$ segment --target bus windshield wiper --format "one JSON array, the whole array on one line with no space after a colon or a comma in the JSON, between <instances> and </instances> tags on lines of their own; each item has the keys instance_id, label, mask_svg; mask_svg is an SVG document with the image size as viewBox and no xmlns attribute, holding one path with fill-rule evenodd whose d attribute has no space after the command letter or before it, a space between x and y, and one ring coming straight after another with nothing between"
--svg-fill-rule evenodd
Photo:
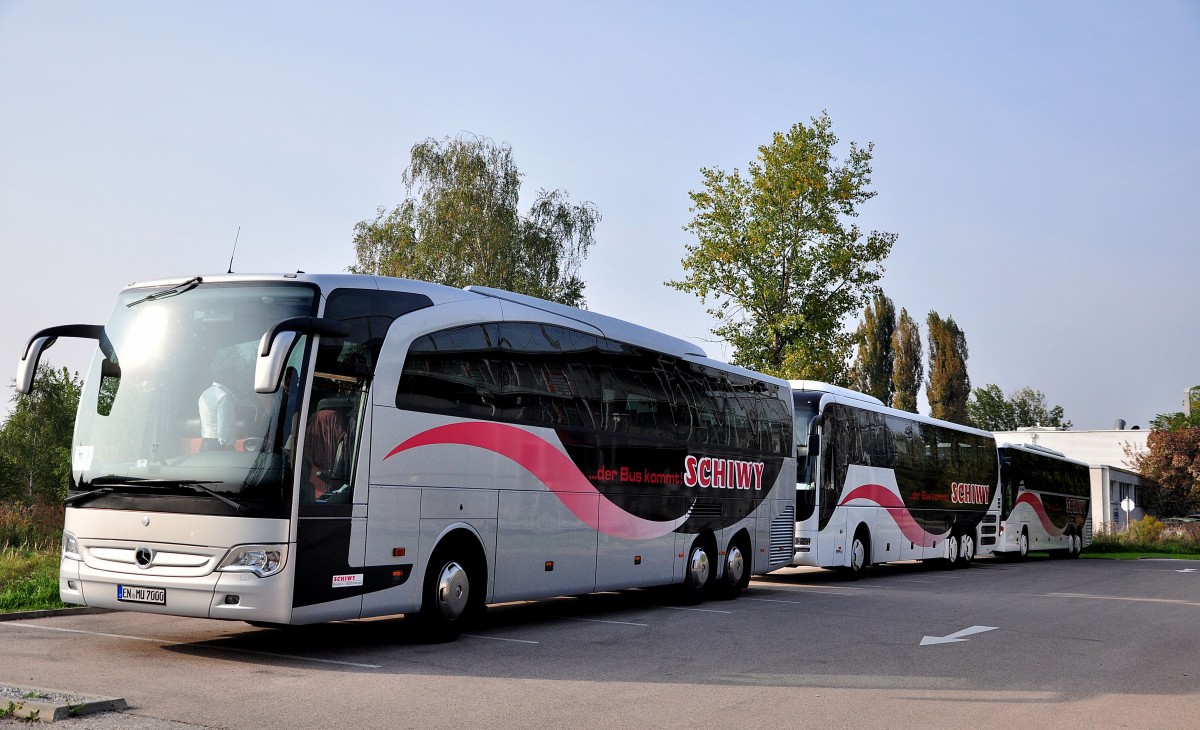
<instances>
[{"instance_id":1,"label":"bus windshield wiper","mask_svg":"<svg viewBox=\"0 0 1200 730\"><path fill-rule=\"evenodd\" d=\"M113 487L102 487L70 496L64 500L64 505L68 505L90 499L105 493L109 493L114 491Z\"/></svg>"},{"instance_id":2,"label":"bus windshield wiper","mask_svg":"<svg viewBox=\"0 0 1200 730\"><path fill-rule=\"evenodd\" d=\"M205 486L207 484L218 483L213 481L187 480L152 479L134 477L122 477L114 475L99 477L90 482L94 485L112 485L102 487L70 497L66 500L67 504L104 493L116 491L123 488L135 490L142 489L162 489L183 488L210 496L238 510L242 509L243 505Z\"/></svg>"},{"instance_id":3,"label":"bus windshield wiper","mask_svg":"<svg viewBox=\"0 0 1200 730\"><path fill-rule=\"evenodd\" d=\"M140 299L134 301L125 306L129 308L148 301L153 301L178 295L189 291L202 283L202 277L197 276L173 287L152 293Z\"/></svg>"}]
</instances>

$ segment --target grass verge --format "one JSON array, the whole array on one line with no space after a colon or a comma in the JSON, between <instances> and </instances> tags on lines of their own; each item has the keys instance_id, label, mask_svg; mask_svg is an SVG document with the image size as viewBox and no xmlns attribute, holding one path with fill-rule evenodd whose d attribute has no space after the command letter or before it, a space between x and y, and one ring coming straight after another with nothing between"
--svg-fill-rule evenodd
<instances>
[{"instance_id":1,"label":"grass verge","mask_svg":"<svg viewBox=\"0 0 1200 730\"><path fill-rule=\"evenodd\" d=\"M1200 560L1200 554L1194 554L1155 552L1127 551L1099 552L1085 552L1079 557L1095 559L1132 560L1148 558L1192 560Z\"/></svg>"},{"instance_id":2,"label":"grass verge","mask_svg":"<svg viewBox=\"0 0 1200 730\"><path fill-rule=\"evenodd\" d=\"M67 607L59 598L58 572L59 568L59 550L34 550L10 547L0 550L0 612L8 612L42 610Z\"/></svg>"}]
</instances>

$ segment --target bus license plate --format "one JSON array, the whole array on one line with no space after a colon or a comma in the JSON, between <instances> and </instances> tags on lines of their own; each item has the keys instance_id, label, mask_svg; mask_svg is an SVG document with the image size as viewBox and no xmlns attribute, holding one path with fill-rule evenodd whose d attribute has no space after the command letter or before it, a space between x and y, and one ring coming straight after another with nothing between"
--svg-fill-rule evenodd
<instances>
[{"instance_id":1,"label":"bus license plate","mask_svg":"<svg viewBox=\"0 0 1200 730\"><path fill-rule=\"evenodd\" d=\"M165 605L166 601L166 593L164 589L134 586L118 585L118 593L117 597L118 601L156 604Z\"/></svg>"}]
</instances>

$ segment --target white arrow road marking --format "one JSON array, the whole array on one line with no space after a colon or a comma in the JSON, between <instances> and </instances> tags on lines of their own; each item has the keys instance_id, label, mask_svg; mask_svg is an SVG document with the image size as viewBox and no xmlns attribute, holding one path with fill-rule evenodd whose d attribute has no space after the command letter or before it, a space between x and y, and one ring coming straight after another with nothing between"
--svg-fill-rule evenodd
<instances>
[{"instance_id":1,"label":"white arrow road marking","mask_svg":"<svg viewBox=\"0 0 1200 730\"><path fill-rule=\"evenodd\" d=\"M1190 568L1191 569L1184 569L1176 570L1175 572L1183 573L1187 573L1196 572L1197 570L1198 569L1194 569Z\"/></svg>"},{"instance_id":2,"label":"white arrow road marking","mask_svg":"<svg viewBox=\"0 0 1200 730\"><path fill-rule=\"evenodd\" d=\"M979 626L974 626L958 631L943 637L924 636L920 644L920 646L959 642L966 641L964 637L997 629L999 627Z\"/></svg>"}]
</instances>

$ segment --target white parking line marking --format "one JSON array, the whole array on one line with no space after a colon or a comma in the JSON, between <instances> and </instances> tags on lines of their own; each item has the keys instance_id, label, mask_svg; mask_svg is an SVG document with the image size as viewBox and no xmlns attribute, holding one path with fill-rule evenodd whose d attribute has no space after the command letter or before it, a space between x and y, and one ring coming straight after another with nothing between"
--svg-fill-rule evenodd
<instances>
[{"instance_id":1,"label":"white parking line marking","mask_svg":"<svg viewBox=\"0 0 1200 730\"><path fill-rule=\"evenodd\" d=\"M731 614L731 611L687 607L669 606L661 605L663 606L654 606L657 608L662 608L674 610L689 611L714 613L727 614Z\"/></svg>"},{"instance_id":2,"label":"white parking line marking","mask_svg":"<svg viewBox=\"0 0 1200 730\"><path fill-rule=\"evenodd\" d=\"M1102 600L1110 600L1136 602L1146 602L1193 606L1200 606L1200 602L1189 601L1178 599L1145 598L1133 597L1125 597L1070 593L1052 593L1048 594L1042 594L1048 597L1071 598L1084 598Z\"/></svg>"},{"instance_id":3,"label":"white parking line marking","mask_svg":"<svg viewBox=\"0 0 1200 730\"><path fill-rule=\"evenodd\" d=\"M151 638L89 631L33 624L17 621L13 622L0 623L0 626L21 626L27 628L66 633L73 633L90 635L111 638L115 638L157 643L166 645L176 643L167 640Z\"/></svg>"},{"instance_id":4,"label":"white parking line marking","mask_svg":"<svg viewBox=\"0 0 1200 730\"><path fill-rule=\"evenodd\" d=\"M307 662L313 662L334 665L376 669L382 668L382 665L335 660L284 654L231 647L215 646L208 644L190 644L198 648L249 654ZM182 644L174 644L178 646Z\"/></svg>"},{"instance_id":5,"label":"white parking line marking","mask_svg":"<svg viewBox=\"0 0 1200 730\"><path fill-rule=\"evenodd\" d=\"M555 616L554 618L565 620L587 622L592 622L609 624L624 625L640 627L648 627L648 624L610 620L593 619L562 616Z\"/></svg>"},{"instance_id":6,"label":"white parking line marking","mask_svg":"<svg viewBox=\"0 0 1200 730\"><path fill-rule=\"evenodd\" d=\"M759 598L743 597L739 600L750 601L767 602L793 604L799 605L805 603L802 601L794 600ZM842 593L827 591L810 591L805 594L814 595L830 595L851 596L856 594L846 593Z\"/></svg>"},{"instance_id":7,"label":"white parking line marking","mask_svg":"<svg viewBox=\"0 0 1200 730\"><path fill-rule=\"evenodd\" d=\"M813 589L820 590L826 590L830 587L825 585L801 584L787 584L765 583L759 583L755 586L771 590L777 590L788 591L794 589L801 589L796 592L808 592ZM852 591L857 590L864 590L868 587L839 586L839 588Z\"/></svg>"},{"instance_id":8,"label":"white parking line marking","mask_svg":"<svg viewBox=\"0 0 1200 730\"><path fill-rule=\"evenodd\" d=\"M513 643L534 644L539 644L540 641L515 639L509 638L467 634L462 634L463 637L473 638L477 639L509 642Z\"/></svg>"},{"instance_id":9,"label":"white parking line marking","mask_svg":"<svg viewBox=\"0 0 1200 730\"><path fill-rule=\"evenodd\" d=\"M178 642L154 638L133 636L38 625L21 622L11 622L3 625L12 625L49 631L56 631L64 633L72 633L119 639L157 643L167 647L191 646L196 648L248 654L299 661L365 668L378 669L383 665L343 661L268 652L234 647L218 646L207 643Z\"/></svg>"}]
</instances>

